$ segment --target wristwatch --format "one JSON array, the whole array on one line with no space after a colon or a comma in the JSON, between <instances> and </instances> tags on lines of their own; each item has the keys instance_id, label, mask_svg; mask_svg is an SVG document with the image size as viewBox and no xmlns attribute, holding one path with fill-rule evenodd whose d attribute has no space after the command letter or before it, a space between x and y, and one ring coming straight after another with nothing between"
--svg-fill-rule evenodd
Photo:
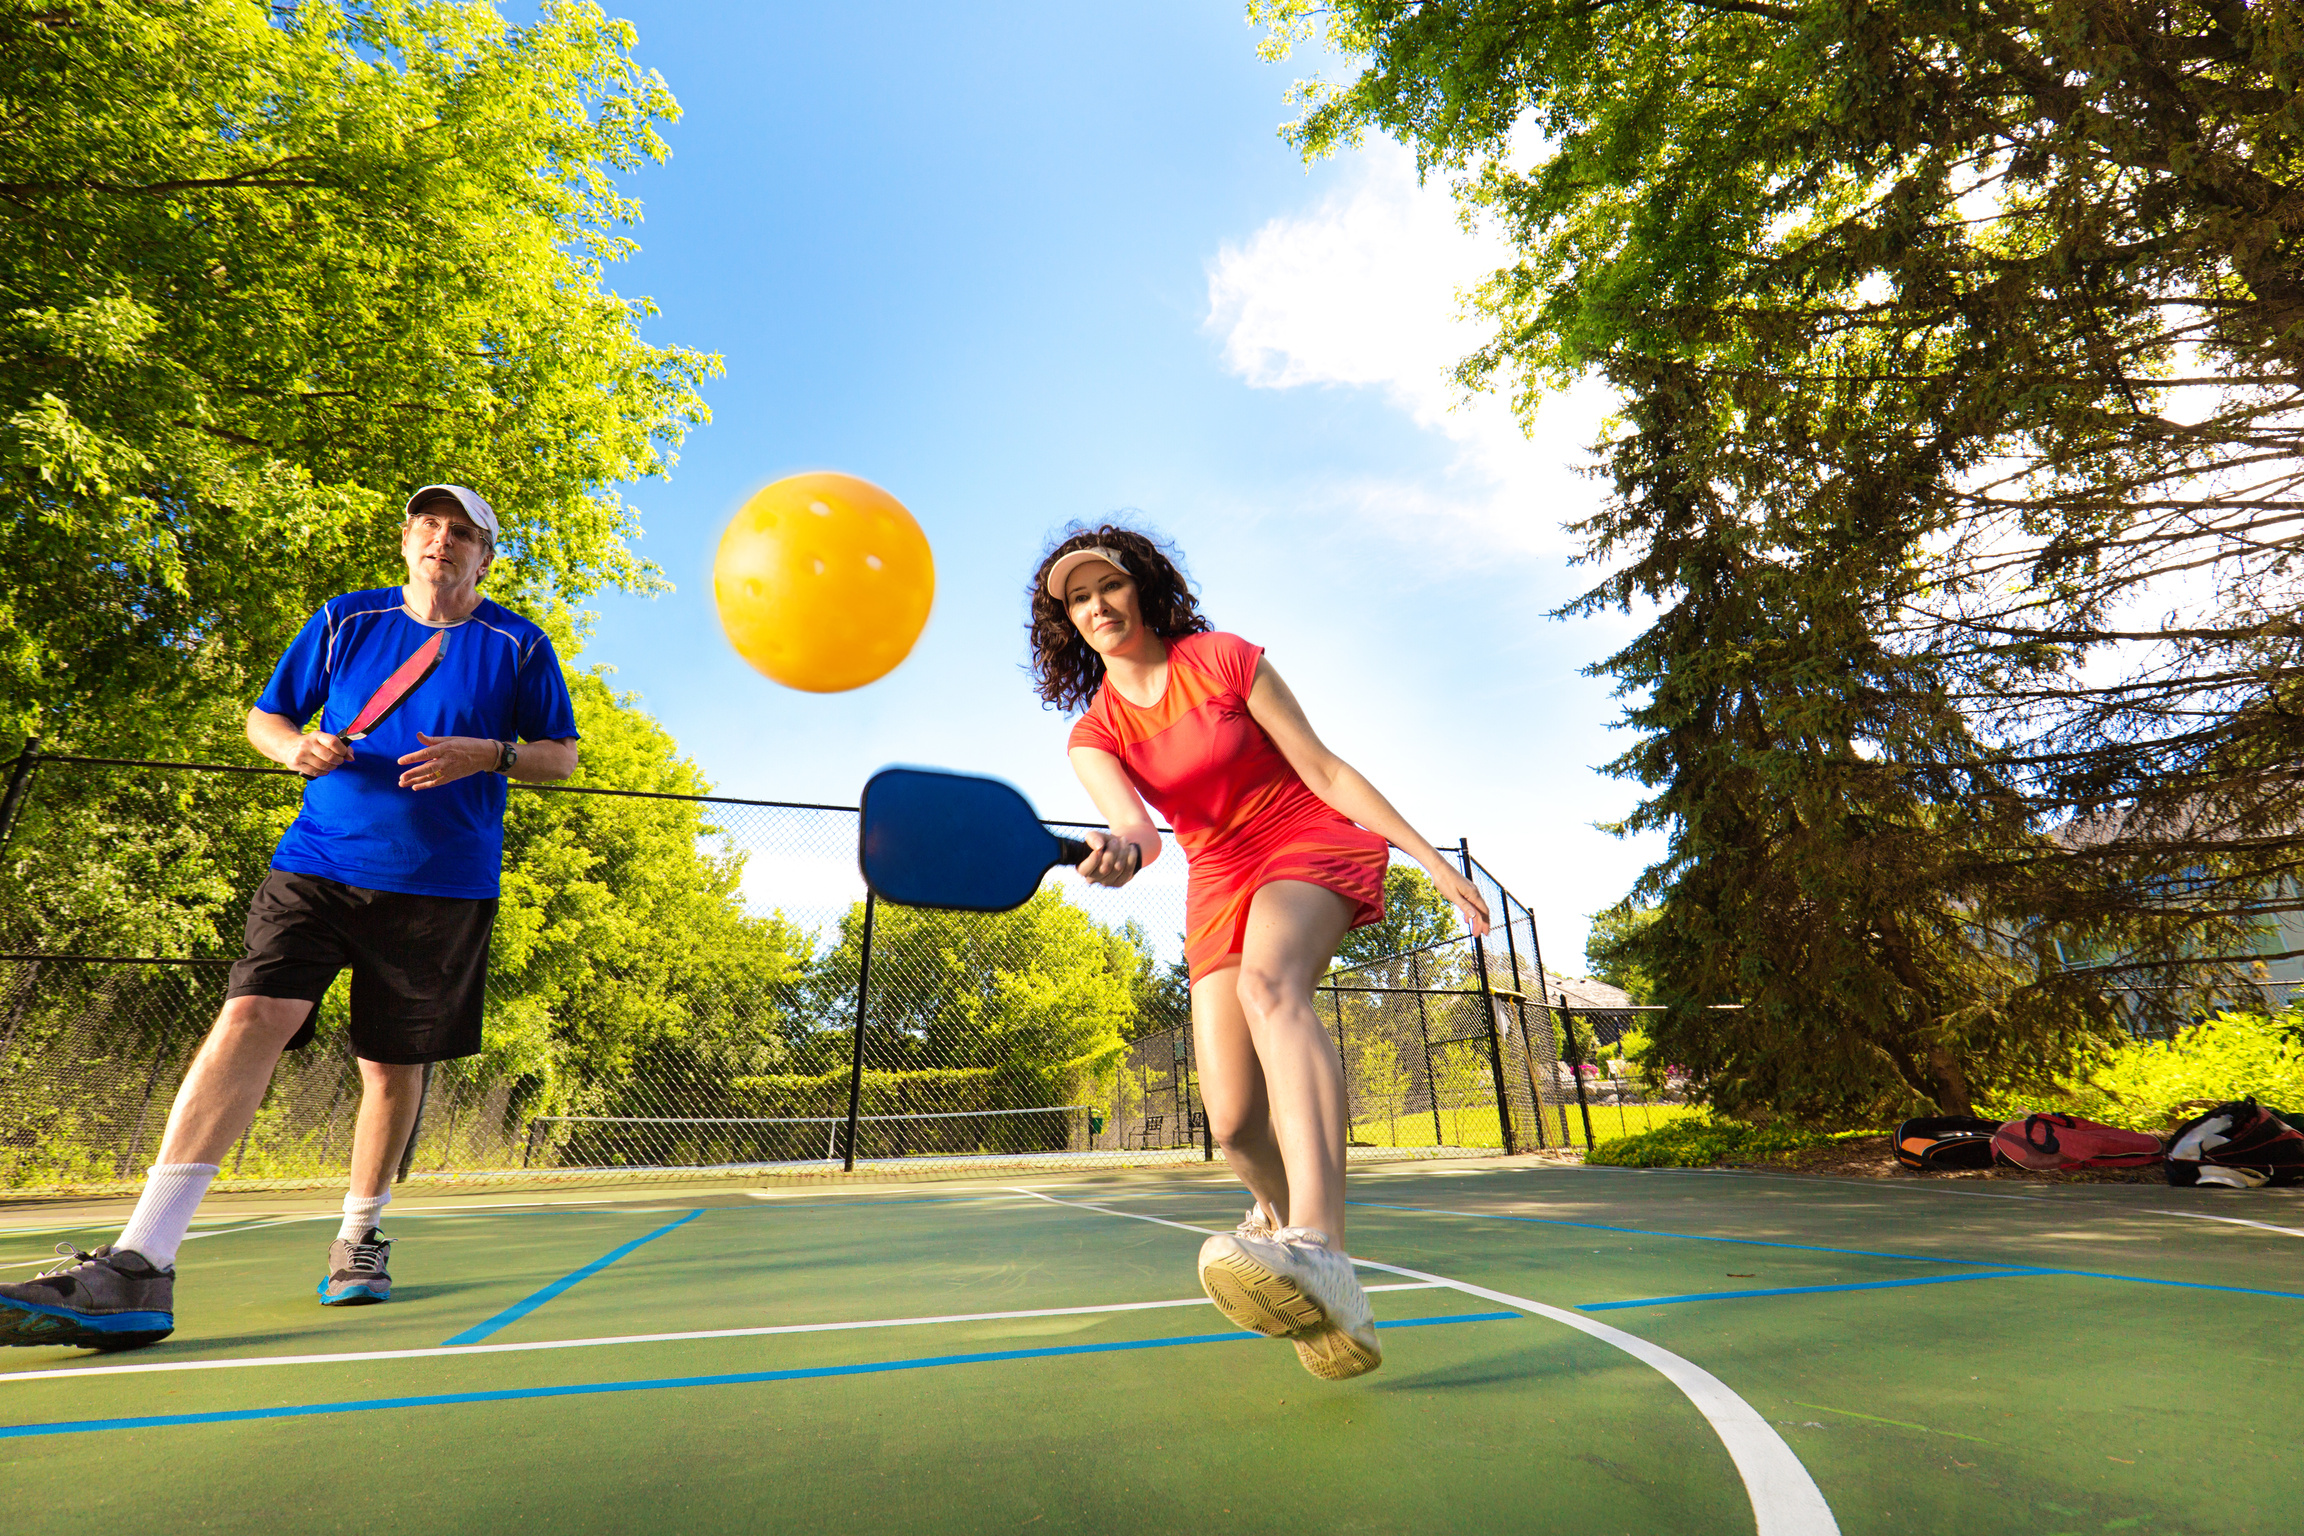
<instances>
[{"instance_id":1,"label":"wristwatch","mask_svg":"<svg viewBox=\"0 0 2304 1536\"><path fill-rule=\"evenodd\" d=\"M495 771L508 774L517 762L520 750L516 742L509 741L499 741L500 757Z\"/></svg>"}]
</instances>

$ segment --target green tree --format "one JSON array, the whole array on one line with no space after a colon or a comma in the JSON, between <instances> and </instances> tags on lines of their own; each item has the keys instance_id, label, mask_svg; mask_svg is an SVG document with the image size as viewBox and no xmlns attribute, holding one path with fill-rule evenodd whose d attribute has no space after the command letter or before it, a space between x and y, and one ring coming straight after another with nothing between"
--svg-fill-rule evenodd
<instances>
[{"instance_id":1,"label":"green tree","mask_svg":"<svg viewBox=\"0 0 2304 1536\"><path fill-rule=\"evenodd\" d=\"M1191 999L1189 966L1181 956L1164 966L1157 966L1149 933L1137 919L1128 919L1121 932L1141 959L1133 982L1134 1008L1127 1030L1130 1041L1155 1033L1191 1027ZM1180 952L1184 938L1180 933L1177 940Z\"/></svg>"},{"instance_id":2,"label":"green tree","mask_svg":"<svg viewBox=\"0 0 2304 1536\"><path fill-rule=\"evenodd\" d=\"M1459 925L1453 907L1420 868L1396 863L1388 867L1384 880L1385 916L1377 922L1349 931L1337 949L1336 962L1340 967L1364 964L1441 942L1457 934Z\"/></svg>"},{"instance_id":3,"label":"green tree","mask_svg":"<svg viewBox=\"0 0 2304 1536\"><path fill-rule=\"evenodd\" d=\"M1624 991L1633 1005L1648 1005L1653 1001L1656 990L1654 980L1627 951L1628 941L1655 921L1658 908L1625 902L1591 915L1591 925L1585 945L1585 957L1592 976Z\"/></svg>"},{"instance_id":4,"label":"green tree","mask_svg":"<svg viewBox=\"0 0 2304 1536\"><path fill-rule=\"evenodd\" d=\"M974 915L881 904L874 913L872 1002L867 1035L867 1063L878 1071L920 1075L924 1094L952 1095L952 1103L918 1101L913 1110L1067 1104L1109 1075L1125 1052L1147 956L1129 935L1103 928L1051 886L1012 912ZM837 1074L847 1058L861 955L863 907L860 902L842 918L838 941L820 960L811 978L811 1063Z\"/></svg>"},{"instance_id":5,"label":"green tree","mask_svg":"<svg viewBox=\"0 0 2304 1536\"><path fill-rule=\"evenodd\" d=\"M1366 1028L1358 1032L1357 1047L1349 1082L1364 1106L1382 1113L1388 1122L1390 1144L1398 1146L1398 1124L1412 1080L1391 1037L1380 1029Z\"/></svg>"},{"instance_id":6,"label":"green tree","mask_svg":"<svg viewBox=\"0 0 2304 1536\"><path fill-rule=\"evenodd\" d=\"M1643 742L1615 766L1657 793L1629 826L1671 831L1672 851L1635 893L1664 912L1625 947L1676 1011L1657 1041L1723 1100L1827 1114L1907 1095L1958 1106L1986 1083L2042 1083L2108 1039L2108 1012L2066 955L2179 977L2298 899L2291 768L2303 741L2294 541L2262 520L2292 489L2304 240L2281 210L2304 165L2286 89L2304 55L2284 8L2046 4L1859 8L1648 0L1613 5L1281 0L1255 6L1278 53L1316 30L1356 68L1342 84L1307 83L1296 140L1316 155L1374 128L1403 138L1518 247L1479 297L1497 329L1459 372L1468 387L1508 381L1524 414L1561 381L1597 374L1625 403L1603 448L1615 496L1581 527L1590 557L1616 570L1580 606L1655 604L1658 622L1599 669L1622 683Z\"/></svg>"},{"instance_id":7,"label":"green tree","mask_svg":"<svg viewBox=\"0 0 2304 1536\"><path fill-rule=\"evenodd\" d=\"M276 7L245 0L0 3L0 636L0 727L127 754L201 746L244 706L291 633L329 594L399 580L395 530L406 493L428 480L472 483L498 506L506 531L488 592L519 607L658 580L629 548L637 517L615 487L663 472L718 359L638 339L649 306L606 287L608 265L634 248L618 231L639 215L615 178L666 152L654 128L678 111L662 80L631 61L632 30L580 0L549 0L532 25L511 28L488 6L369 0Z\"/></svg>"},{"instance_id":8,"label":"green tree","mask_svg":"<svg viewBox=\"0 0 2304 1536\"><path fill-rule=\"evenodd\" d=\"M508 805L503 896L492 946L487 1051L467 1070L516 1082L515 1109L541 1104L616 1114L705 1115L719 1112L726 1082L738 1076L780 1070L806 1032L797 1004L814 948L812 936L779 914L751 914L739 890L744 857L721 841L711 807L694 801L559 793L548 789L513 794ZM594 674L571 677L584 748L580 785L671 795L705 795L711 788L661 727Z\"/></svg>"}]
</instances>

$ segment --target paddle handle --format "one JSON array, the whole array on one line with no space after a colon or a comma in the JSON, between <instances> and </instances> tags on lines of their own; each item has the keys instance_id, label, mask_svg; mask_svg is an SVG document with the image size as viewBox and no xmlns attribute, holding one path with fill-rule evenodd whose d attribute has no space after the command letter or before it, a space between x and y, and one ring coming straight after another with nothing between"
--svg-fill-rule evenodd
<instances>
[{"instance_id":1,"label":"paddle handle","mask_svg":"<svg viewBox=\"0 0 2304 1536\"><path fill-rule=\"evenodd\" d=\"M1058 837L1059 851L1058 862L1063 865L1076 866L1082 863L1093 851L1084 841L1072 838ZM1134 860L1135 868L1130 871L1131 877L1141 869L1143 856L1140 848L1132 843L1128 845L1135 856Z\"/></svg>"}]
</instances>

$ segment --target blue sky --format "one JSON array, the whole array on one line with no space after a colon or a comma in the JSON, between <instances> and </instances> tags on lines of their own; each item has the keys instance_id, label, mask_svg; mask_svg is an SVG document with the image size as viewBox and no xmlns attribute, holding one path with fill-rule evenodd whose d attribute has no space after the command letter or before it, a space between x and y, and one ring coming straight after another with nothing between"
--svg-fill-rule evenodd
<instances>
[{"instance_id":1,"label":"blue sky","mask_svg":"<svg viewBox=\"0 0 2304 1536\"><path fill-rule=\"evenodd\" d=\"M610 275L615 288L661 305L647 335L723 354L727 368L671 479L629 487L647 530L641 547L678 589L651 599L605 594L586 661L608 663L726 794L850 803L872 769L899 760L994 772L1019 783L1052 818L1091 815L1063 756L1066 721L1037 705L1023 673L1022 586L1055 527L1123 510L1178 543L1216 624L1263 644L1331 746L1362 769L1436 843L1462 837L1536 912L1553 966L1579 972L1586 914L1619 898L1652 850L1593 829L1630 808L1633 791L1594 770L1625 745L1606 686L1578 672L1632 632L1628 620L1552 622L1545 612L1589 583L1559 525L1591 507L1598 487L1567 469L1596 427L1598 403L1578 397L1548 405L1530 442L1491 400L1459 406L1443 372L1479 335L1456 318L1458 290L1496 260L1497 246L1456 226L1443 188L1418 188L1397 145L1306 168L1275 132L1296 65L1263 65L1237 0L1117 5L617 5L638 27L640 60L664 74L685 114L665 131L674 156L625 183L645 204L639 255ZM937 554L937 605L914 655L884 681L844 696L790 693L748 669L722 640L709 600L711 555L730 512L760 484L805 469L837 469L881 483L914 510Z\"/></svg>"}]
</instances>

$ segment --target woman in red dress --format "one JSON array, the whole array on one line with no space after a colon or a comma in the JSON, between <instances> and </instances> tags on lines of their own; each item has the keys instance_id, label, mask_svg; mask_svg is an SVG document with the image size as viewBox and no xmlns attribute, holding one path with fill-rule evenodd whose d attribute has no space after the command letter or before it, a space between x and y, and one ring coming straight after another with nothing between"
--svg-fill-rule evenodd
<instances>
[{"instance_id":1,"label":"woman in red dress","mask_svg":"<svg viewBox=\"0 0 2304 1536\"><path fill-rule=\"evenodd\" d=\"M1214 1303L1241 1327L1293 1340L1307 1370L1336 1381L1377 1367L1382 1352L1368 1304L1344 1249L1346 1109L1341 1065L1313 1006L1313 990L1347 930L1381 919L1388 843L1415 858L1475 932L1486 933L1489 912L1476 888L1405 821L1369 782L1325 747L1259 646L1212 629L1172 559L1143 533L1110 524L1063 538L1041 562L1031 590L1036 684L1045 703L1081 712L1068 741L1071 764L1112 831L1097 835L1082 875L1105 886L1125 885L1162 846L1146 802L1167 818L1189 860L1186 949L1201 1086L1212 1134L1258 1202L1236 1232L1209 1239L1200 1256L1201 1283Z\"/></svg>"}]
</instances>

